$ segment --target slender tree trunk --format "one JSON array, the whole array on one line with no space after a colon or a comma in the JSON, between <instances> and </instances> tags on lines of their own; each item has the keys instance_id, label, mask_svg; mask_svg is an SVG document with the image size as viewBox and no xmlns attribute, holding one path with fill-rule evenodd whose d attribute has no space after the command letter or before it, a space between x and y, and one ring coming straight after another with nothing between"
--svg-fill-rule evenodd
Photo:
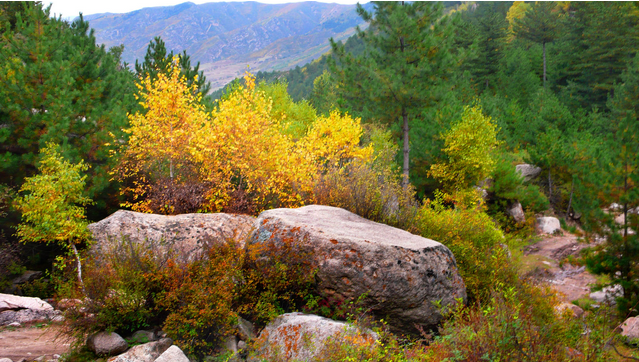
<instances>
[{"instance_id":1,"label":"slender tree trunk","mask_svg":"<svg viewBox=\"0 0 639 362\"><path fill-rule=\"evenodd\" d=\"M79 254L75 245L72 241L71 243L71 247L76 257L77 262L78 278L79 281L84 295L86 296L86 292L82 277L82 273L81 260Z\"/></svg>"},{"instance_id":2,"label":"slender tree trunk","mask_svg":"<svg viewBox=\"0 0 639 362\"><path fill-rule=\"evenodd\" d=\"M552 186L551 173L551 169L549 165L548 175L549 191L549 195L548 197L550 202L552 203Z\"/></svg>"},{"instance_id":3,"label":"slender tree trunk","mask_svg":"<svg viewBox=\"0 0 639 362\"><path fill-rule=\"evenodd\" d=\"M409 131L408 116L406 111L404 107L402 107L403 129L403 176L402 185L405 189L408 186L409 182Z\"/></svg>"},{"instance_id":4,"label":"slender tree trunk","mask_svg":"<svg viewBox=\"0 0 639 362\"><path fill-rule=\"evenodd\" d=\"M568 217L570 210L573 197L574 189L574 176L572 177L571 186L571 191L568 206L566 213L566 217Z\"/></svg>"},{"instance_id":5,"label":"slender tree trunk","mask_svg":"<svg viewBox=\"0 0 639 362\"><path fill-rule=\"evenodd\" d=\"M547 67L546 64L546 43L544 42L542 43L543 53L543 87L546 88L546 79L547 81L546 72Z\"/></svg>"}]
</instances>

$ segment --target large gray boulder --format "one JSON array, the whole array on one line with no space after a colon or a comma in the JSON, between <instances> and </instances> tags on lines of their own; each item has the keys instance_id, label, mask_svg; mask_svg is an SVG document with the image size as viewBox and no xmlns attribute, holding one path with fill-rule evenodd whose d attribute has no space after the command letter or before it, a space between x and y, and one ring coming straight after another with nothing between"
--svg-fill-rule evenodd
<instances>
[{"instance_id":1,"label":"large gray boulder","mask_svg":"<svg viewBox=\"0 0 639 362\"><path fill-rule=\"evenodd\" d=\"M348 343L360 345L367 344L372 345L379 338L377 334L369 330L362 330L352 325L318 316L299 313L288 313L278 317L267 325L261 333L255 343L256 349L248 358L247 362L270 361L276 360L283 361L315 361L324 351L327 343L330 339L335 343Z\"/></svg>"},{"instance_id":2,"label":"large gray boulder","mask_svg":"<svg viewBox=\"0 0 639 362\"><path fill-rule=\"evenodd\" d=\"M26 324L24 323L47 322L60 322L64 320L61 312L53 310L44 310L22 309L17 310L7 310L0 313L0 326L10 325L13 323Z\"/></svg>"},{"instance_id":3,"label":"large gray boulder","mask_svg":"<svg viewBox=\"0 0 639 362\"><path fill-rule=\"evenodd\" d=\"M128 344L119 334L112 332L100 332L90 336L87 340L86 344L88 349L99 355L112 356L123 352L128 349Z\"/></svg>"},{"instance_id":4,"label":"large gray boulder","mask_svg":"<svg viewBox=\"0 0 639 362\"><path fill-rule=\"evenodd\" d=\"M29 309L39 311L53 311L54 308L48 303L39 298L16 296L18 295L4 294L0 293L0 312L8 310Z\"/></svg>"},{"instance_id":5,"label":"large gray boulder","mask_svg":"<svg viewBox=\"0 0 639 362\"><path fill-rule=\"evenodd\" d=\"M169 338L163 338L158 341L143 344L132 347L124 353L114 357L109 358L107 362L153 362L163 354L174 342Z\"/></svg>"},{"instance_id":6,"label":"large gray boulder","mask_svg":"<svg viewBox=\"0 0 639 362\"><path fill-rule=\"evenodd\" d=\"M338 301L355 300L364 294L361 307L384 319L395 329L417 333L418 327L429 328L435 326L442 318L441 310L435 305L446 306L455 303L456 298L466 300L465 284L459 274L454 256L447 247L435 241L418 236L399 229L367 220L340 208L313 205L295 209L273 209L261 213L258 218L258 228L251 239L251 243L273 242L276 246L286 240L293 240L295 247L312 258L311 262L317 269L316 279L317 283L316 292L323 297Z\"/></svg>"},{"instance_id":7,"label":"large gray boulder","mask_svg":"<svg viewBox=\"0 0 639 362\"><path fill-rule=\"evenodd\" d=\"M625 336L625 337L634 342L639 341L639 317L630 317L625 320L621 326L622 331L621 335Z\"/></svg>"},{"instance_id":8,"label":"large gray boulder","mask_svg":"<svg viewBox=\"0 0 639 362\"><path fill-rule=\"evenodd\" d=\"M189 262L201 257L212 244L234 240L242 247L244 242L254 228L255 218L249 216L219 213L211 214L186 214L170 216L142 213L120 210L104 219L88 226L96 242L91 251L99 255L124 249L128 250L132 245L148 250L152 250L156 256L165 256L170 255L176 262Z\"/></svg>"},{"instance_id":9,"label":"large gray boulder","mask_svg":"<svg viewBox=\"0 0 639 362\"><path fill-rule=\"evenodd\" d=\"M515 166L516 168L516 172L520 174L523 178L525 182L526 182L530 181L534 179L541 173L542 169L539 167L529 164L520 164Z\"/></svg>"},{"instance_id":10,"label":"large gray boulder","mask_svg":"<svg viewBox=\"0 0 639 362\"><path fill-rule=\"evenodd\" d=\"M522 223L526 221L525 213L521 204L519 201L515 201L509 205L506 211L508 215L509 215L518 223Z\"/></svg>"}]
</instances>

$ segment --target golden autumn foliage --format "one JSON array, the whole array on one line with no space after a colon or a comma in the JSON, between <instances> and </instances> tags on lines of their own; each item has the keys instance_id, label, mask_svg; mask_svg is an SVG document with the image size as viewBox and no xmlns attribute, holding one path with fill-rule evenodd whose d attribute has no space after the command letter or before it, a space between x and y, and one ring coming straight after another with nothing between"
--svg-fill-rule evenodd
<instances>
[{"instance_id":1,"label":"golden autumn foliage","mask_svg":"<svg viewBox=\"0 0 639 362\"><path fill-rule=\"evenodd\" d=\"M143 212L174 213L178 208L171 205L179 201L170 199L179 193L162 193L162 203L152 199L160 194L157 189L176 187L180 183L199 186L188 190L201 190L203 202L191 203L199 206L196 211L218 212L225 211L255 213L271 207L296 207L314 201L314 186L320 174L326 171L328 165L345 165L354 159L372 161L372 147L359 146L362 133L361 121L335 111L328 116L316 118L302 138L294 139L281 123L286 115L273 116L271 99L255 87L255 78L248 72L244 79L244 85L221 101L216 109L207 114L201 106L196 92L187 86L184 77L180 75L179 65L175 59L170 74L160 74L155 81L147 78L140 81L140 100L145 112L130 116L129 141L116 174L128 183L122 192L131 198L126 205ZM158 187L158 182L168 177L171 181ZM237 206L239 198L245 204Z\"/></svg>"}]
</instances>

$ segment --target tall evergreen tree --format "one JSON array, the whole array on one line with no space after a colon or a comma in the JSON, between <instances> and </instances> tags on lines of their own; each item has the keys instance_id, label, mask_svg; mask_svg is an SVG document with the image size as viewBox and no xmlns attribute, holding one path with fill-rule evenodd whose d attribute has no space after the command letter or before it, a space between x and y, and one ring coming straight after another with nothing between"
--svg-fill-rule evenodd
<instances>
[{"instance_id":1,"label":"tall evergreen tree","mask_svg":"<svg viewBox=\"0 0 639 362\"><path fill-rule=\"evenodd\" d=\"M513 29L514 33L517 37L529 40L533 42L542 44L543 60L543 85L546 86L547 79L546 74L547 67L546 60L546 44L554 41L559 35L558 27L559 23L558 18L558 13L554 2L535 2L526 12L523 18L514 20Z\"/></svg>"},{"instance_id":2,"label":"tall evergreen tree","mask_svg":"<svg viewBox=\"0 0 639 362\"><path fill-rule=\"evenodd\" d=\"M403 186L409 183L410 122L427 122L419 118L424 108L433 106L437 99L439 86L449 75L454 63L454 57L451 51L452 34L453 28L449 17L443 15L442 3L418 2L374 2L374 13L367 12L360 4L357 8L357 13L371 26L365 31L357 28L357 35L365 43L365 50L363 55L356 57L345 51L344 47L331 40L334 56L331 66L332 72L339 81L338 91L342 102L341 106L368 120L389 123L400 121L402 125L403 151Z\"/></svg>"},{"instance_id":3,"label":"tall evergreen tree","mask_svg":"<svg viewBox=\"0 0 639 362\"><path fill-rule=\"evenodd\" d=\"M167 53L166 45L160 36L156 36L149 44L145 55L144 62L141 63L136 60L135 69L139 77L146 77L148 74L153 80L157 78L158 71L168 75L173 59L174 55L173 51ZM185 50L182 53L178 54L179 62L182 70L182 74L186 77L188 86L194 85L203 98L209 93L211 87L209 82L207 82L203 72L199 70L200 62L192 67L190 57Z\"/></svg>"},{"instance_id":4,"label":"tall evergreen tree","mask_svg":"<svg viewBox=\"0 0 639 362\"><path fill-rule=\"evenodd\" d=\"M25 178L35 173L37 156L41 148L48 142L59 143L64 156L73 162L83 159L91 166L88 182L90 194L96 199L98 207L103 207L108 200L117 206L117 200L109 200L105 197L94 197L113 185L107 173L110 163L110 146L104 146L112 140L111 133L120 139L124 138L121 129L127 125L126 113L134 106L134 76L127 70L122 68L115 56L96 44L93 32L89 30L89 24L81 17L72 23L49 17L49 11L40 4L26 6L15 14L15 26L5 29L0 40L0 137L0 182L15 187L19 186Z\"/></svg>"}]
</instances>

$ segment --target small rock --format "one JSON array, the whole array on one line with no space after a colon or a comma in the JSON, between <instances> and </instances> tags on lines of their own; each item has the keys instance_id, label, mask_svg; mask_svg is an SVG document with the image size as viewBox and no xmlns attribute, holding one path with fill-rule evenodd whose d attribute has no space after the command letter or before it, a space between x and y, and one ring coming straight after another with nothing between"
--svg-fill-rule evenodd
<instances>
[{"instance_id":1,"label":"small rock","mask_svg":"<svg viewBox=\"0 0 639 362\"><path fill-rule=\"evenodd\" d=\"M566 302L559 304L555 309L558 313L562 313L567 310L569 310L570 311L573 318L577 318L581 317L584 313L584 310L578 306L574 304L570 303L564 303Z\"/></svg>"},{"instance_id":2,"label":"small rock","mask_svg":"<svg viewBox=\"0 0 639 362\"><path fill-rule=\"evenodd\" d=\"M256 338L255 329L254 325L250 322L238 316L237 329L238 336L241 340L246 341L251 340Z\"/></svg>"},{"instance_id":3,"label":"small rock","mask_svg":"<svg viewBox=\"0 0 639 362\"><path fill-rule=\"evenodd\" d=\"M246 341L240 340L237 345L238 350L242 350L246 349L247 345Z\"/></svg>"},{"instance_id":4,"label":"small rock","mask_svg":"<svg viewBox=\"0 0 639 362\"><path fill-rule=\"evenodd\" d=\"M235 335L231 335L224 339L224 347L225 349L234 353L237 353L238 349L237 342L237 338Z\"/></svg>"},{"instance_id":5,"label":"small rock","mask_svg":"<svg viewBox=\"0 0 639 362\"><path fill-rule=\"evenodd\" d=\"M189 359L187 357L179 347L173 345L161 354L154 362L189 362Z\"/></svg>"},{"instance_id":6,"label":"small rock","mask_svg":"<svg viewBox=\"0 0 639 362\"><path fill-rule=\"evenodd\" d=\"M7 310L0 313L0 325L6 325L17 322L22 324L36 322L47 322L58 315L59 315L60 311L46 310L21 309L16 311L12 310Z\"/></svg>"},{"instance_id":7,"label":"small rock","mask_svg":"<svg viewBox=\"0 0 639 362\"><path fill-rule=\"evenodd\" d=\"M66 299L60 299L56 304L56 308L60 310L66 310L70 308L74 308L80 306L83 302L79 299L68 299L64 298Z\"/></svg>"},{"instance_id":8,"label":"small rock","mask_svg":"<svg viewBox=\"0 0 639 362\"><path fill-rule=\"evenodd\" d=\"M538 217L537 220L537 228L540 233L551 234L561 229L560 223L558 219L554 217Z\"/></svg>"},{"instance_id":9,"label":"small rock","mask_svg":"<svg viewBox=\"0 0 639 362\"><path fill-rule=\"evenodd\" d=\"M11 359L7 358L0 358L0 362L13 362Z\"/></svg>"},{"instance_id":10,"label":"small rock","mask_svg":"<svg viewBox=\"0 0 639 362\"><path fill-rule=\"evenodd\" d=\"M613 203L609 206L608 210L617 211L619 211L623 209L622 205L621 205L617 203Z\"/></svg>"},{"instance_id":11,"label":"small rock","mask_svg":"<svg viewBox=\"0 0 639 362\"><path fill-rule=\"evenodd\" d=\"M169 338L164 338L157 341L135 346L131 348L126 352L117 356L109 358L107 362L153 362L173 344L173 341Z\"/></svg>"},{"instance_id":12,"label":"small rock","mask_svg":"<svg viewBox=\"0 0 639 362\"><path fill-rule=\"evenodd\" d=\"M527 164L518 164L520 165L516 165L516 172L520 174L523 178L525 183L526 182L530 181L535 178L541 173L542 169L533 165Z\"/></svg>"},{"instance_id":13,"label":"small rock","mask_svg":"<svg viewBox=\"0 0 639 362\"><path fill-rule=\"evenodd\" d=\"M594 292L589 295L591 299L598 303L602 303L609 302L615 305L616 301L616 297L623 295L623 288L619 285L615 285L613 286L609 286L604 288L600 291Z\"/></svg>"},{"instance_id":14,"label":"small rock","mask_svg":"<svg viewBox=\"0 0 639 362\"><path fill-rule=\"evenodd\" d=\"M38 357L33 360L35 362L45 362L46 360L46 355L41 355L43 356Z\"/></svg>"},{"instance_id":15,"label":"small rock","mask_svg":"<svg viewBox=\"0 0 639 362\"><path fill-rule=\"evenodd\" d=\"M127 350L128 344L121 336L116 333L100 332L89 337L86 344L89 349L95 353L99 355L105 355L109 356L118 354L123 352Z\"/></svg>"},{"instance_id":16,"label":"small rock","mask_svg":"<svg viewBox=\"0 0 639 362\"><path fill-rule=\"evenodd\" d=\"M20 327L22 326L21 323L17 322L13 322L9 324L6 326L13 327Z\"/></svg>"},{"instance_id":17,"label":"small rock","mask_svg":"<svg viewBox=\"0 0 639 362\"><path fill-rule=\"evenodd\" d=\"M621 326L622 332L621 334L631 340L639 339L639 317L631 317L626 319Z\"/></svg>"},{"instance_id":18,"label":"small rock","mask_svg":"<svg viewBox=\"0 0 639 362\"><path fill-rule=\"evenodd\" d=\"M522 223L526 221L525 214L522 206L520 202L518 201L514 201L507 209L507 214L511 216L518 223Z\"/></svg>"}]
</instances>

